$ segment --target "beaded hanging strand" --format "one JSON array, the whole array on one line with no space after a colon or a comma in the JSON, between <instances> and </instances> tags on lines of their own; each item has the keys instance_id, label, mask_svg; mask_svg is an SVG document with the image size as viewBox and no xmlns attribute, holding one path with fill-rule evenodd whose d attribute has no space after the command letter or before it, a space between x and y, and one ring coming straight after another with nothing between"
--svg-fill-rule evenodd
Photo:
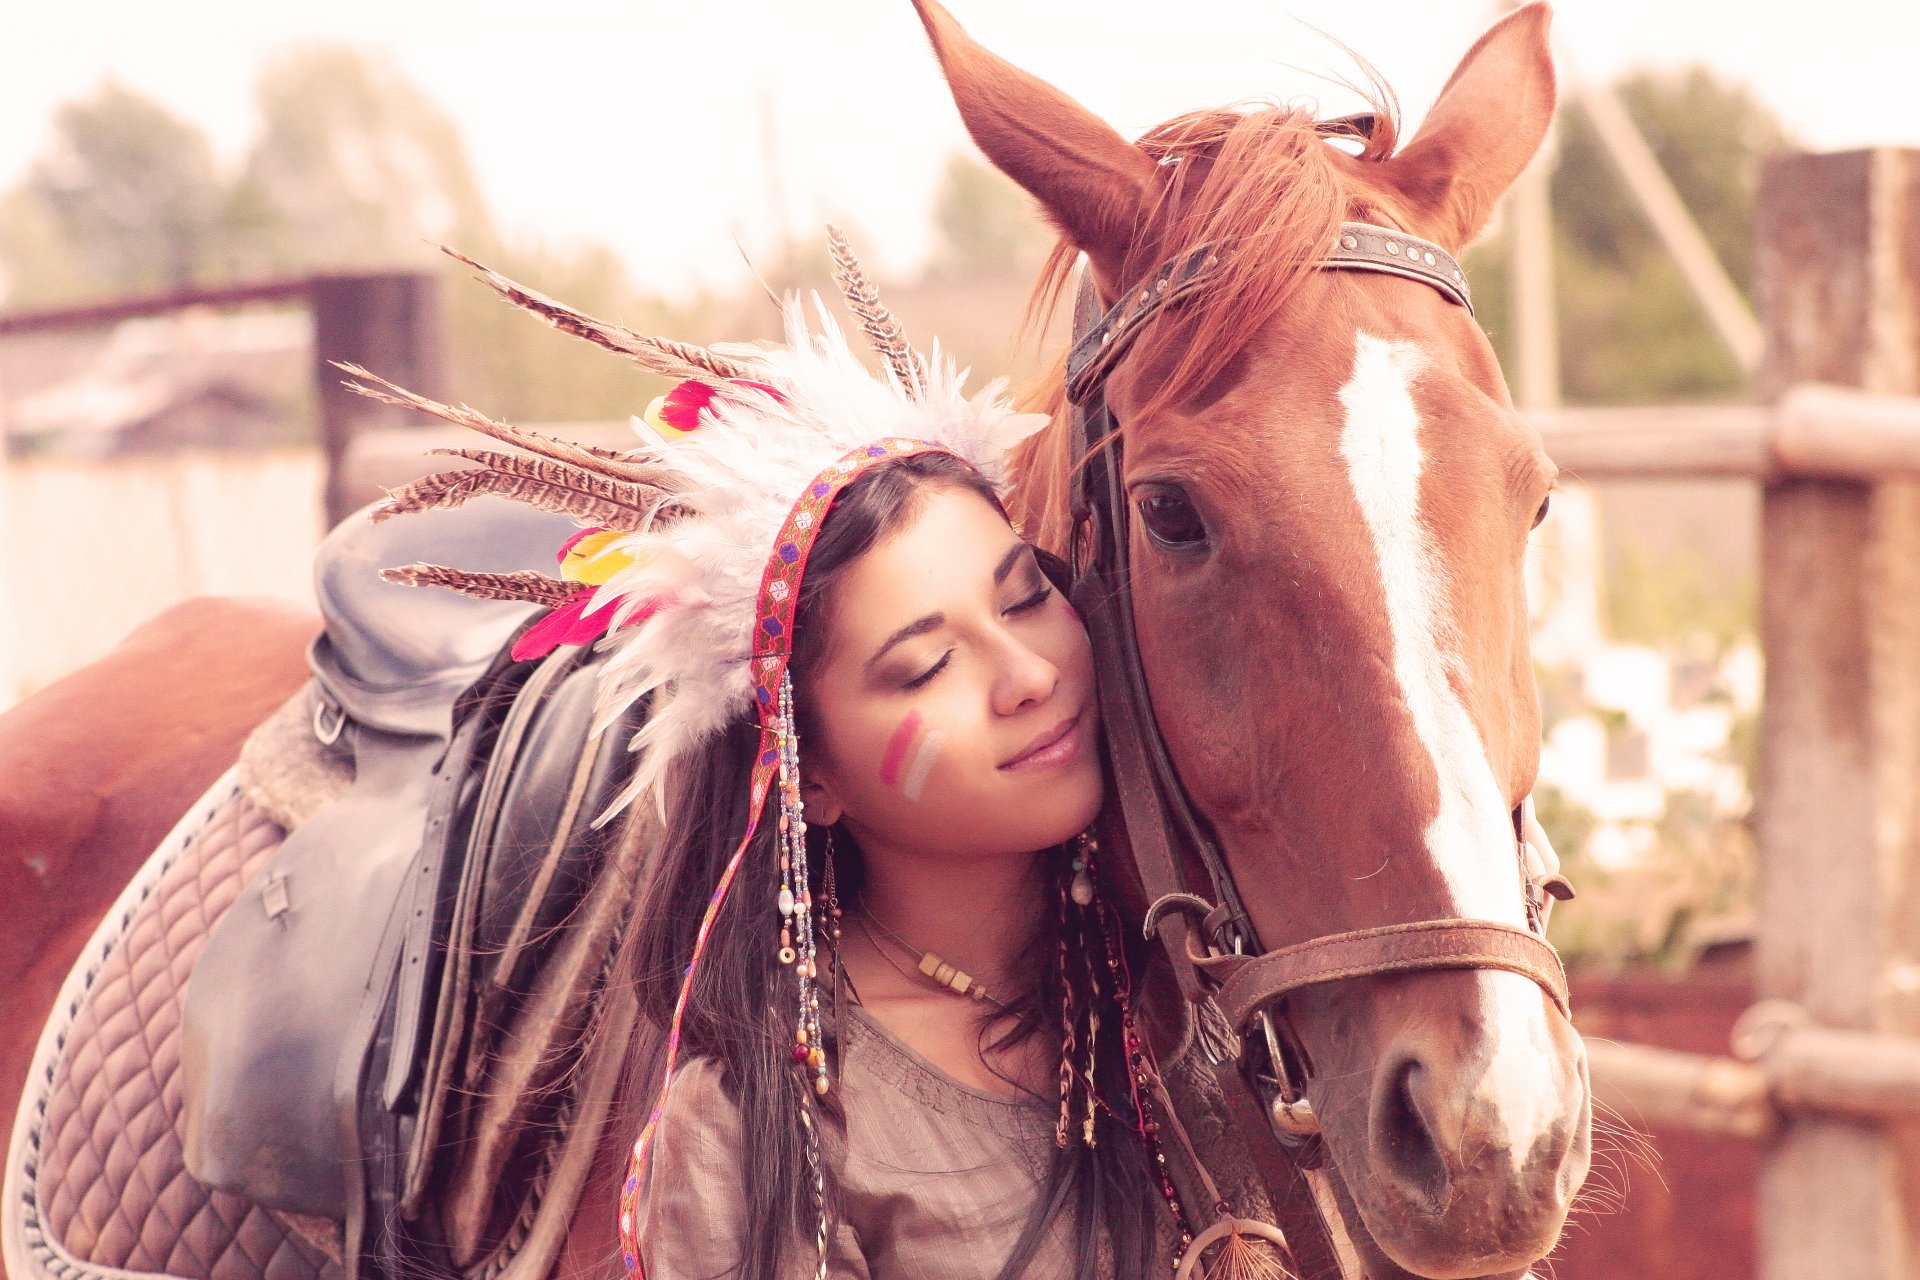
<instances>
[{"instance_id":1,"label":"beaded hanging strand","mask_svg":"<svg viewBox=\"0 0 1920 1280\"><path fill-rule=\"evenodd\" d=\"M1174 1253L1174 1268L1190 1247L1195 1236L1168 1169L1166 1156L1159 1139L1161 1125L1155 1110L1154 1096L1159 1087L1159 1074L1133 1016L1130 973L1117 923L1108 911L1104 900L1095 894L1093 904L1096 928L1103 942L1114 998L1120 1012L1122 1043L1128 1067L1128 1083L1134 1110L1136 1132L1153 1156L1154 1173L1178 1233L1179 1243ZM1081 860L1090 882L1095 875L1096 844L1089 839L1081 845Z\"/></svg>"},{"instance_id":2,"label":"beaded hanging strand","mask_svg":"<svg viewBox=\"0 0 1920 1280\"><path fill-rule=\"evenodd\" d=\"M1070 883L1069 896L1079 909L1081 950L1087 988L1087 1021L1083 1073L1085 1084L1085 1109L1082 1124L1083 1140L1089 1148L1096 1146L1095 1115L1098 1102L1098 1088L1096 1076L1098 1038L1100 1026L1101 985L1092 942L1098 926L1098 919L1093 909L1095 895L1092 891L1091 868L1092 853L1097 847L1091 835L1083 832L1078 841L1077 854L1072 863L1073 877Z\"/></svg>"},{"instance_id":3,"label":"beaded hanging strand","mask_svg":"<svg viewBox=\"0 0 1920 1280\"><path fill-rule=\"evenodd\" d=\"M1071 920L1068 883L1062 878L1059 889L1059 918L1056 961L1061 993L1061 1024L1062 1044L1059 1074L1059 1112L1055 1134L1056 1147L1063 1150L1069 1145L1074 1113L1074 1097L1077 1074L1074 1061L1076 1045L1076 1017L1072 990L1073 972L1070 960L1068 937Z\"/></svg>"},{"instance_id":4,"label":"beaded hanging strand","mask_svg":"<svg viewBox=\"0 0 1920 1280\"><path fill-rule=\"evenodd\" d=\"M806 828L801 799L797 731L794 719L791 676L784 676L778 696L781 807L778 821L781 883L777 906L783 919L781 961L791 965L795 974L798 1000L793 1058L809 1070L814 1094L824 1097L831 1087L821 1026L815 923L806 842Z\"/></svg>"},{"instance_id":5,"label":"beaded hanging strand","mask_svg":"<svg viewBox=\"0 0 1920 1280\"><path fill-rule=\"evenodd\" d=\"M804 1090L800 1099L800 1118L816 1210L816 1280L828 1280L828 1221L819 1136L813 1112L814 1098L824 1097L830 1088L820 1014L817 955L804 816L801 797L797 734L790 673L783 673L778 695L776 723L780 797L777 839L781 885L776 903L782 920L780 960L795 971L798 1000L793 1059L809 1071L811 1096Z\"/></svg>"}]
</instances>

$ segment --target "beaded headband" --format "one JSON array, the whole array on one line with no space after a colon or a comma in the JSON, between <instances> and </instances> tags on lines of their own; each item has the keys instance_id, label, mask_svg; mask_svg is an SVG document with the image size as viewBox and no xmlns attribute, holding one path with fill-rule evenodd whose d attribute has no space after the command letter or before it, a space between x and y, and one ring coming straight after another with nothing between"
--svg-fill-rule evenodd
<instances>
[{"instance_id":1,"label":"beaded headband","mask_svg":"<svg viewBox=\"0 0 1920 1280\"><path fill-rule=\"evenodd\" d=\"M586 526L559 549L560 574L484 574L422 563L384 571L388 580L539 603L550 610L515 642L515 658L539 658L561 644L598 644L609 653L601 677L599 723L605 727L646 697L649 717L628 745L638 753L633 777L600 822L649 791L661 802L668 765L753 709L760 733L749 781L749 821L705 909L667 1030L666 1062L654 1112L635 1144L621 1199L620 1233L627 1270L640 1274L634 1209L677 1065L684 1011L713 926L740 871L777 780L781 962L796 974L795 1055L819 1095L831 1087L822 1042L791 676L794 622L809 555L837 495L878 465L919 454L947 453L971 464L1004 494L1008 452L1047 420L1010 410L999 381L969 398L963 376L935 347L930 361L910 347L836 232L829 233L837 273L845 299L887 368L878 379L860 362L816 296L812 308L787 300L784 345L706 349L646 336L584 316L469 261L501 296L561 328L682 381L643 415L636 449L615 452L553 439L412 394L353 366L353 390L462 424L522 451L440 449L477 467L427 477L395 491L374 518L456 505L487 493L571 515ZM817 1160L816 1135L805 1107L809 1155Z\"/></svg>"}]
</instances>

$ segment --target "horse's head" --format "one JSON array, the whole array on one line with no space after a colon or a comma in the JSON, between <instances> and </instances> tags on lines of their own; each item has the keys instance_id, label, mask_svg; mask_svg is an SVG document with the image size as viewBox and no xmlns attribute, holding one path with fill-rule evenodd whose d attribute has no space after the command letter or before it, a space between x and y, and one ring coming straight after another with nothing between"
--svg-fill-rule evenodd
<instances>
[{"instance_id":1,"label":"horse's head","mask_svg":"<svg viewBox=\"0 0 1920 1280\"><path fill-rule=\"evenodd\" d=\"M1539 721L1529 651L1521 562L1555 474L1536 434L1514 413L1490 344L1467 310L1428 284L1387 274L1315 270L1349 218L1398 229L1456 251L1475 235L1543 140L1555 98L1545 8L1537 3L1504 18L1466 55L1416 136L1397 152L1389 113L1354 121L1358 152L1333 144L1305 113L1273 108L1195 113L1130 143L1078 104L976 45L931 0L919 3L967 127L991 159L1037 198L1089 263L1104 304L1122 297L1172 257L1206 243L1222 247L1221 265L1201 292L1158 315L1107 379L1104 393L1125 438L1121 480L1132 504L1131 585L1140 652L1156 718L1183 784L1218 838L1264 948L1392 923L1458 918L1527 925L1511 815L1535 782ZM1377 1247L1372 1273L1456 1277L1516 1273L1551 1248L1588 1167L1589 1113L1582 1047L1569 1022L1535 983L1510 971L1458 969L1343 981L1295 993L1287 1011L1311 1073L1309 1092L1346 1192ZM1066 540L1057 500L1037 514L1056 548Z\"/></svg>"}]
</instances>

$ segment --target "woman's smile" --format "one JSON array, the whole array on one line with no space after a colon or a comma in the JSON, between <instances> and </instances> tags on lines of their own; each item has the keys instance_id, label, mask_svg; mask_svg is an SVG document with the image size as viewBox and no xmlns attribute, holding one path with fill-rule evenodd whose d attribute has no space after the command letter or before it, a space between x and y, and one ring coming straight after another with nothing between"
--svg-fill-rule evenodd
<instances>
[{"instance_id":1,"label":"woman's smile","mask_svg":"<svg viewBox=\"0 0 1920 1280\"><path fill-rule=\"evenodd\" d=\"M1052 727L1030 743L1015 756L998 766L1002 771L1019 772L1046 772L1071 764L1078 760L1085 749L1086 739L1086 708L1082 707L1079 711Z\"/></svg>"}]
</instances>

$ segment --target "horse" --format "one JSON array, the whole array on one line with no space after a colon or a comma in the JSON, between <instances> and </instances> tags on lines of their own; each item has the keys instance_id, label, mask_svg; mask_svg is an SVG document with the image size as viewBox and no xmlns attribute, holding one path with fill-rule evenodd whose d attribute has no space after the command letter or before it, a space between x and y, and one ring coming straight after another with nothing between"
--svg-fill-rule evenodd
<instances>
[{"instance_id":1,"label":"horse","mask_svg":"<svg viewBox=\"0 0 1920 1280\"><path fill-rule=\"evenodd\" d=\"M1215 885L1221 900L1169 904L1136 865L1156 834L1112 811L1102 823L1133 856L1105 859L1124 915L1156 926L1190 995L1233 995L1249 1015L1228 1028L1242 1041L1267 1040L1281 1118L1311 1116L1330 1198L1314 1208L1342 1225L1342 1273L1382 1279L1521 1276L1552 1248L1588 1166L1591 1119L1583 1050L1551 982L1522 962L1371 964L1286 991L1284 1000L1242 999L1214 942L1232 939L1282 957L1328 940L1478 923L1489 938L1528 932L1536 918L1510 818L1532 788L1540 729L1529 660L1521 559L1554 477L1539 440L1514 413L1488 340L1428 263L1323 271L1354 224L1388 232L1395 254L1437 254L1444 270L1538 148L1554 105L1545 8L1534 4L1502 19L1467 53L1416 137L1399 149L1389 111L1330 128L1285 108L1203 112L1173 120L1132 144L1063 94L978 46L934 0L915 0L962 117L984 154L1036 198L1064 233L1051 279L1084 256L1094 309L1121 306L1113 358L1096 362L1100 396L1115 427L1079 448L1066 368L1042 392L1056 419L1025 455L1012 505L1031 537L1085 566L1093 556L1080 478L1107 459L1122 505L1104 529L1124 550L1125 612L1147 708L1193 828L1171 844L1189 883ZM599 1266L609 1257L616 1178L601 1176L580 1196L559 1269ZM1288 1136L1258 1116L1242 1135L1251 1147L1274 1146ZM604 1152L621 1152L632 1135L607 1132Z\"/></svg>"},{"instance_id":2,"label":"horse","mask_svg":"<svg viewBox=\"0 0 1920 1280\"><path fill-rule=\"evenodd\" d=\"M1074 458L1067 400L1088 398L1082 368L1054 382L1055 427L1034 446L1022 513L1030 533L1067 555L1087 531L1068 482L1107 448L1122 501L1126 589L1152 723L1262 946L1279 949L1387 926L1451 919L1527 925L1512 824L1535 780L1539 731L1521 566L1529 533L1544 516L1556 472L1537 434L1516 415L1491 347L1444 266L1475 236L1541 144L1555 104L1546 6L1534 3L1501 19L1466 53L1416 135L1399 148L1391 110L1341 123L1345 150L1305 113L1275 107L1190 113L1129 142L1078 103L975 43L935 0L915 0L964 122L983 154L1038 201L1063 234L1055 272L1082 255L1116 355L1076 353L1102 376L1111 429ZM1549 986L1507 968L1384 972L1306 986L1286 996L1284 1024L1369 1276L1519 1274L1552 1248L1589 1164L1591 1117L1583 1045ZM1372 237L1385 245L1368 270L1322 269ZM1130 915L1149 909L1130 884Z\"/></svg>"},{"instance_id":3,"label":"horse","mask_svg":"<svg viewBox=\"0 0 1920 1280\"><path fill-rule=\"evenodd\" d=\"M308 675L302 652L321 624L313 613L272 599L198 597L174 605L137 628L104 657L25 699L0 718L0 864L0 899L15 904L14 924L0 941L0 1087L0 1114L13 1114L37 1032L82 944L127 880L188 806L233 760L247 734L300 687Z\"/></svg>"}]
</instances>

